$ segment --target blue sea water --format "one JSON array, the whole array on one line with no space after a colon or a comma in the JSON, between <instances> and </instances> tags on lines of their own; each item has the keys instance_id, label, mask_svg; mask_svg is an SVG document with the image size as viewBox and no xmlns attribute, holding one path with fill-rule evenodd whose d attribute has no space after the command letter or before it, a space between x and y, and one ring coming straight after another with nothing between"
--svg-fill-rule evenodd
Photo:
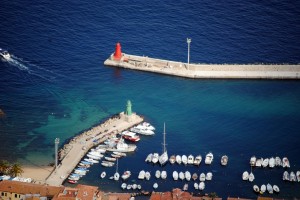
<instances>
[{"instance_id":1,"label":"blue sea water","mask_svg":"<svg viewBox=\"0 0 300 200\"><path fill-rule=\"evenodd\" d=\"M249 160L252 155L259 157L288 156L292 165L290 171L300 170L299 150L300 104L300 86L298 81L288 80L193 80L156 74L107 67L103 65L104 60L113 52L116 42L121 42L123 52L133 54L185 62L187 58L187 50L186 37L192 38L191 49L191 63L287 63L296 64L300 62L300 20L299 15L300 3L296 1L215 1L120 1L100 2L88 1L83 2L65 1L35 1L28 3L18 0L11 1L3 0L0 4L0 47L9 51L14 59L10 62L0 60L0 108L6 113L6 117L0 120L0 158L30 164L47 164L53 160L53 144L56 137L61 138L61 145L71 137L102 121L111 115L123 111L128 98L132 101L134 111L142 115L157 128L156 135L152 137L142 137L137 151L119 162L119 171L131 170L135 178L141 169L149 170L153 173L161 167L146 164L143 159L151 152L161 152L163 122L166 122L167 144L168 154L200 154L204 155L210 151L214 153L215 159L211 166L189 167L167 165L163 167L169 172L167 181L157 181L159 185L158 191L165 191L177 187L182 188L184 183L172 181L170 177L173 170L200 172L212 171L214 175L213 180L206 185L205 193L214 192L223 197L232 196L255 198L251 183L242 182L241 176L244 170L250 171ZM279 185L281 193L273 196L287 198L300 197L300 184L282 182L283 169L253 169L256 178L254 183L259 185L269 183ZM90 173L80 182L98 186L103 190L120 191L120 183L97 178L104 169L99 166L93 166ZM229 155L229 165L224 168L219 165L220 157L225 154ZM145 189L152 191L153 177L152 181L141 183ZM108 173L113 173L115 169L109 169ZM194 192L192 183L189 191Z\"/></svg>"}]
</instances>

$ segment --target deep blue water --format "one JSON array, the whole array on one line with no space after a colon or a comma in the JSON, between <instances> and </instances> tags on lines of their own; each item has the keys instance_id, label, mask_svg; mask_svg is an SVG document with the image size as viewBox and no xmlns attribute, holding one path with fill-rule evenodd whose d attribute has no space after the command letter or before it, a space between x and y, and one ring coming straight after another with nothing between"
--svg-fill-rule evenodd
<instances>
[{"instance_id":1,"label":"deep blue water","mask_svg":"<svg viewBox=\"0 0 300 200\"><path fill-rule=\"evenodd\" d=\"M0 61L0 107L6 113L6 117L0 120L0 158L25 163L38 163L47 164L53 160L53 141L57 136L63 142L93 125L100 122L111 115L124 110L127 99L132 101L134 111L142 115L157 128L157 134L153 137L143 137L138 146L138 151L119 162L119 171L129 169L136 175L142 169L151 170L152 174L160 167L145 164L144 159L148 153L161 150L163 122L166 122L168 150L170 154L205 154L210 151L214 152L215 160L212 166L188 167L165 165L170 177L159 185L159 192L183 186L182 182L174 183L170 178L172 170L189 170L193 172L214 172L213 181L206 184L205 193L216 191L222 197L233 196L255 198L251 184L242 181L241 176L244 170L250 171L249 160L253 154L259 157L288 156L292 165L290 171L300 170L299 150L300 104L300 86L298 81L248 80L194 80L113 68L104 66L103 62L114 50L116 42L121 42L123 52L133 54L185 62L187 58L187 50L186 37L192 38L191 49L191 63L288 63L295 64L300 62L300 33L299 2L265 1L198 1L112 1L108 2L38 1L27 3L19 0L11 1L5 0L0 2L0 47L7 50L14 55L13 62ZM278 196L287 198L300 197L300 184L285 183L281 180L283 169L254 169L255 183L260 185L269 183L279 185L281 191ZM120 183L101 181L97 178L103 170L98 164L81 182L96 185L105 190L119 191ZM229 155L229 165L223 169L218 163L222 154ZM143 182L144 188L150 190L154 179L150 182Z\"/></svg>"}]
</instances>

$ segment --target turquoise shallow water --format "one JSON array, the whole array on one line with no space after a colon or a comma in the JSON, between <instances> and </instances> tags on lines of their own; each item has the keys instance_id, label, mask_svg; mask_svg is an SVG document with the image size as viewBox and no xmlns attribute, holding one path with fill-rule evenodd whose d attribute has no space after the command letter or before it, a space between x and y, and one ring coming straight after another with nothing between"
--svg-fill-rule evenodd
<instances>
[{"instance_id":1,"label":"turquoise shallow water","mask_svg":"<svg viewBox=\"0 0 300 200\"><path fill-rule=\"evenodd\" d=\"M297 17L298 3L291 4L282 2L233 2L229 4L205 1L201 3L193 1L189 3L182 2L168 3L158 1L148 2L146 6L138 2L84 3L39 1L24 7L21 1L2 1L0 8L0 30L1 34L0 47L8 50L14 57L13 62L0 61L0 107L6 112L6 118L0 119L0 159L17 160L27 163L47 164L53 160L54 138L58 137L62 140L61 145L71 137L102 121L113 114L123 111L127 100L132 100L133 110L142 115L157 128L157 134L152 137L143 137L139 143L137 152L120 161L119 170L130 169L136 177L138 170L144 169L153 172L160 167L145 164L144 159L148 153L161 150L163 122L167 124L167 147L170 154L205 154L210 151L214 152L215 160L212 166L190 167L164 166L168 172L175 170L187 170L201 172L213 171L214 175L213 182L207 183L205 193L216 191L222 197L235 196L255 198L251 184L241 181L242 171L249 170L249 159L253 154L259 157L288 156L292 165L291 170L300 170L299 152L300 86L298 81L250 80L193 80L114 68L103 66L103 62L114 50L115 43L120 40L123 52L181 61L186 61L186 37L191 37L191 61L197 63L299 63L299 18ZM277 197L300 197L300 184L285 183L281 180L283 169L254 169L257 184L278 184L282 192ZM120 183L99 180L98 177L103 169L95 165L81 183L96 185L105 190L120 191ZM169 179L159 184L160 191L183 186L182 182L175 183ZM229 165L225 168L221 168L219 161L222 154L229 155ZM145 189L151 189L153 182L143 182ZM107 173L112 173L116 169L110 169Z\"/></svg>"}]
</instances>

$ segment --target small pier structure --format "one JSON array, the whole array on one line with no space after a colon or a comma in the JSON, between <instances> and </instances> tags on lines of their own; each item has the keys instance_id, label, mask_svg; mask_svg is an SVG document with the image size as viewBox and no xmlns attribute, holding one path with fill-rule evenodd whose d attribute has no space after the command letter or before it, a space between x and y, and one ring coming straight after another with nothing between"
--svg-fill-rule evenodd
<instances>
[{"instance_id":1,"label":"small pier structure","mask_svg":"<svg viewBox=\"0 0 300 200\"><path fill-rule=\"evenodd\" d=\"M89 130L84 132L78 136L74 137L68 144L66 144L60 152L61 162L47 178L46 180L46 184L54 186L60 186L68 176L74 169L91 148L103 142L109 138L116 136L116 134L142 122L143 118L135 113L132 112L131 107L131 103L129 100L127 103L126 111L113 116L101 124L94 127Z\"/></svg>"},{"instance_id":2,"label":"small pier structure","mask_svg":"<svg viewBox=\"0 0 300 200\"><path fill-rule=\"evenodd\" d=\"M122 53L120 43L117 43L115 51L104 63L105 65L110 66L125 68L169 75L189 78L200 79L207 79L205 78L214 79L300 79L300 65L282 64L194 64L151 58L143 56L139 56Z\"/></svg>"}]
</instances>

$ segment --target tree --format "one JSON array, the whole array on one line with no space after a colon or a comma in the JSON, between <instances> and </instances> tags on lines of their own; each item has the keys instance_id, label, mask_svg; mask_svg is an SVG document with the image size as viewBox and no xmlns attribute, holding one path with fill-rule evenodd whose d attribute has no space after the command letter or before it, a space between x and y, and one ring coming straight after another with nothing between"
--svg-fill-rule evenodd
<instances>
[{"instance_id":1,"label":"tree","mask_svg":"<svg viewBox=\"0 0 300 200\"><path fill-rule=\"evenodd\" d=\"M9 170L9 175L10 175L14 177L21 175L24 171L23 170L20 164L16 163L12 165Z\"/></svg>"},{"instance_id":2,"label":"tree","mask_svg":"<svg viewBox=\"0 0 300 200\"><path fill-rule=\"evenodd\" d=\"M209 194L209 198L210 196L213 200L214 199L218 197L216 192L213 192Z\"/></svg>"},{"instance_id":3,"label":"tree","mask_svg":"<svg viewBox=\"0 0 300 200\"><path fill-rule=\"evenodd\" d=\"M5 160L0 160L0 172L5 174L6 173L7 173L10 167L9 162Z\"/></svg>"}]
</instances>

